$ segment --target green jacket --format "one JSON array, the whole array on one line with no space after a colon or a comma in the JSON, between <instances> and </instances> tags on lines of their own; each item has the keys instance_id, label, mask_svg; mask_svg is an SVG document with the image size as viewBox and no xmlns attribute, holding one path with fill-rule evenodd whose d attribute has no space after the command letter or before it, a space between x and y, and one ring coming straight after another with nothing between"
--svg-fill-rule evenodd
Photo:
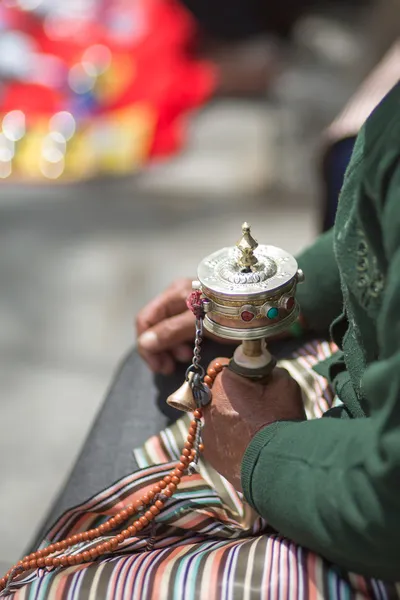
<instances>
[{"instance_id":1,"label":"green jacket","mask_svg":"<svg viewBox=\"0 0 400 600\"><path fill-rule=\"evenodd\" d=\"M278 422L266 427L255 436L246 450L242 465L242 484L245 498L280 533L347 569L368 576L400 581L400 82L386 97L369 118L360 132L343 186L334 230L320 237L315 244L299 257L299 264L306 274L306 283L299 287L298 295L305 319L314 331L326 331L332 321L331 334L340 349L333 360L317 369L329 378L343 405L340 414L329 412L322 419L302 422Z\"/></svg>"}]
</instances>

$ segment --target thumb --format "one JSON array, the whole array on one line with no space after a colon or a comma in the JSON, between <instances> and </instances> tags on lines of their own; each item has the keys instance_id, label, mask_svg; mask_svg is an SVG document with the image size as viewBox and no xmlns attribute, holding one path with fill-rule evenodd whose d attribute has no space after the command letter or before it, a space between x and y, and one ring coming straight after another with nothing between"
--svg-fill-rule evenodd
<instances>
[{"instance_id":1,"label":"thumb","mask_svg":"<svg viewBox=\"0 0 400 600\"><path fill-rule=\"evenodd\" d=\"M187 311L176 316L166 319L149 329L138 338L138 348L148 352L154 352L158 353L167 350L172 350L178 345L187 342L194 341L195 335L195 320L194 316L191 312Z\"/></svg>"}]
</instances>

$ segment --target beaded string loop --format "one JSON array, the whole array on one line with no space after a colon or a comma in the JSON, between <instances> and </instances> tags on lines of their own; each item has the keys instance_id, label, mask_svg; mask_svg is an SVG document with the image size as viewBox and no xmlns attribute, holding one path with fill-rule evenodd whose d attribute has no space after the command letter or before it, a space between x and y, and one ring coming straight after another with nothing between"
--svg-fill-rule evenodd
<instances>
[{"instance_id":1,"label":"beaded string loop","mask_svg":"<svg viewBox=\"0 0 400 600\"><path fill-rule=\"evenodd\" d=\"M154 522L155 517L160 513L168 499L175 493L183 475L186 473L190 475L197 464L199 454L204 448L200 440L202 410L198 408L193 413L193 419L190 424L187 437L177 466L167 475L139 499L124 508L100 526L90 530L73 535L63 540L51 544L47 547L27 555L9 570L0 580L0 595L4 595L15 578L27 571L39 568L48 569L78 565L90 562L105 554L114 551L127 539L131 538ZM66 551L82 543L94 540L110 532L134 515L141 512L145 513L136 519L133 524L127 527L107 541L101 541L91 548L75 554L66 554ZM225 366L217 362L213 362L207 370L207 374L204 378L204 383L211 389L215 379Z\"/></svg>"}]
</instances>

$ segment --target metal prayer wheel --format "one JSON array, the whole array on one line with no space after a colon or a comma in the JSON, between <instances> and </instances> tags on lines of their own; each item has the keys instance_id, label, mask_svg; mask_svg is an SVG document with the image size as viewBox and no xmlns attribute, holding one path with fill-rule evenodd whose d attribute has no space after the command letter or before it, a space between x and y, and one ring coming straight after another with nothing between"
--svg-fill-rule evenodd
<instances>
[{"instance_id":1,"label":"metal prayer wheel","mask_svg":"<svg viewBox=\"0 0 400 600\"><path fill-rule=\"evenodd\" d=\"M202 314L204 327L218 337L242 342L236 349L228 367L239 375L258 381L267 380L277 362L268 350L266 340L287 330L298 319L299 307L295 296L297 284L305 279L293 256L280 248L269 245L259 245L251 234L249 225L245 222L242 227L242 236L235 246L220 249L202 260L198 267L198 278L192 285ZM210 398L210 393L200 383L196 383L196 375L191 366L188 370L186 380L182 386L166 400L169 405L184 411L194 410L199 402L206 404Z\"/></svg>"},{"instance_id":2,"label":"metal prayer wheel","mask_svg":"<svg viewBox=\"0 0 400 600\"><path fill-rule=\"evenodd\" d=\"M230 368L243 376L260 379L267 376L276 363L266 348L266 339L287 330L298 317L299 307L295 296L297 284L305 279L293 256L282 249L271 245L261 245L252 237L249 224L244 223L242 227L242 235L235 246L223 248L204 258L198 266L198 281L193 282L193 288L201 291L205 313L204 326L208 331L219 337L232 340L241 340L242 344L238 347L230 364Z\"/></svg>"}]
</instances>

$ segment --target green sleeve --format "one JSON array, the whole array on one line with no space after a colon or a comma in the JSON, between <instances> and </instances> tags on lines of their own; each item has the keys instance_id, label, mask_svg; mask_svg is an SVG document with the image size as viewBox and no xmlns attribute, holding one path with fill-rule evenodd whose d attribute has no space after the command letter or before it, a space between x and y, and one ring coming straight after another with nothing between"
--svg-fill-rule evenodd
<instances>
[{"instance_id":1,"label":"green sleeve","mask_svg":"<svg viewBox=\"0 0 400 600\"><path fill-rule=\"evenodd\" d=\"M400 165L390 180L381 216L385 255L388 263L386 284L378 323L379 359L369 365L364 373L362 384L370 418L343 420L328 418L302 422L278 422L261 430L253 439L247 449L242 464L242 484L245 497L280 533L347 569L368 576L397 581L400 577L400 209Z\"/></svg>"},{"instance_id":2,"label":"green sleeve","mask_svg":"<svg viewBox=\"0 0 400 600\"><path fill-rule=\"evenodd\" d=\"M308 328L319 333L327 332L332 321L341 313L343 304L338 267L334 256L333 245L333 228L319 237L313 245L301 253L297 258L299 266L305 273L305 281L297 287L296 296L300 304L300 309Z\"/></svg>"}]
</instances>

